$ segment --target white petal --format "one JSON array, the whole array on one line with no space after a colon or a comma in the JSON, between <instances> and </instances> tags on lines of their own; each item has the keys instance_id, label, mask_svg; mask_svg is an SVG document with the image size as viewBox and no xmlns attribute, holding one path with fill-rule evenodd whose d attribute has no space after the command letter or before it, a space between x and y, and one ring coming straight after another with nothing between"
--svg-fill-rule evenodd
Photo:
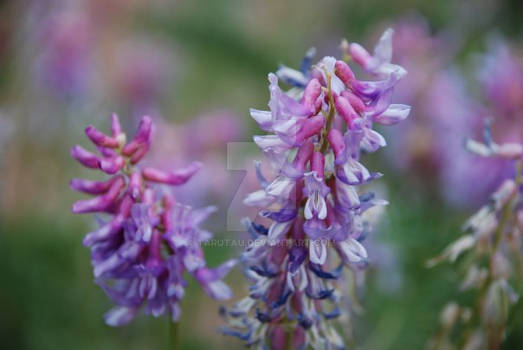
<instances>
[{"instance_id":1,"label":"white petal","mask_svg":"<svg viewBox=\"0 0 523 350\"><path fill-rule=\"evenodd\" d=\"M272 115L270 111L264 111L250 108L250 114L253 119L259 124L261 128L265 130L266 127L271 124L272 119Z\"/></svg>"},{"instance_id":2,"label":"white petal","mask_svg":"<svg viewBox=\"0 0 523 350\"><path fill-rule=\"evenodd\" d=\"M268 236L268 241L269 245L275 245L279 243L285 236L291 226L293 222L292 220L290 221L281 223L277 222L274 222L269 229Z\"/></svg>"},{"instance_id":3,"label":"white petal","mask_svg":"<svg viewBox=\"0 0 523 350\"><path fill-rule=\"evenodd\" d=\"M327 251L325 242L322 240L316 240L312 241L312 239L309 244L309 255L311 262L321 265L325 263L327 255Z\"/></svg>"},{"instance_id":4,"label":"white petal","mask_svg":"<svg viewBox=\"0 0 523 350\"><path fill-rule=\"evenodd\" d=\"M366 251L364 247L356 240L352 238L349 238L346 240L338 243L345 260L350 263L358 263L366 260L368 256Z\"/></svg>"},{"instance_id":5,"label":"white petal","mask_svg":"<svg viewBox=\"0 0 523 350\"><path fill-rule=\"evenodd\" d=\"M379 40L379 41L375 47L374 52L374 58L378 60L380 64L385 63L390 63L392 59L392 40L394 32L392 28L388 28L382 35Z\"/></svg>"},{"instance_id":6,"label":"white petal","mask_svg":"<svg viewBox=\"0 0 523 350\"><path fill-rule=\"evenodd\" d=\"M402 104L391 104L383 113L373 118L374 122L384 125L392 125L402 121L406 119L410 112L411 108L410 106Z\"/></svg>"},{"instance_id":7,"label":"white petal","mask_svg":"<svg viewBox=\"0 0 523 350\"><path fill-rule=\"evenodd\" d=\"M318 208L319 206L318 214L318 218L321 220L325 219L327 215L327 208L325 200L323 197L319 196L318 201Z\"/></svg>"},{"instance_id":8,"label":"white petal","mask_svg":"<svg viewBox=\"0 0 523 350\"><path fill-rule=\"evenodd\" d=\"M305 219L309 220L313 218L313 215L311 207L312 207L312 201L310 197L309 197L306 202L304 209L304 215Z\"/></svg>"},{"instance_id":9,"label":"white petal","mask_svg":"<svg viewBox=\"0 0 523 350\"><path fill-rule=\"evenodd\" d=\"M269 196L266 191L262 189L251 193L246 196L243 202L245 205L250 206L258 206L263 207L269 205L275 201L275 199L273 196Z\"/></svg>"}]
</instances>

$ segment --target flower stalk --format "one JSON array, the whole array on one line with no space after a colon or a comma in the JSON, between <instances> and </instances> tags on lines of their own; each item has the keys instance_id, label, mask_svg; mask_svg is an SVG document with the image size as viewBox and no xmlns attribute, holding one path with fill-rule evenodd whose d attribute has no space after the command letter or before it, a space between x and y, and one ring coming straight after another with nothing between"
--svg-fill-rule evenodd
<instances>
[{"instance_id":1,"label":"flower stalk","mask_svg":"<svg viewBox=\"0 0 523 350\"><path fill-rule=\"evenodd\" d=\"M111 326L121 326L130 322L141 308L155 317L167 315L173 323L178 322L181 312L179 304L184 295L186 283L184 276L185 272L193 276L201 285L208 295L217 300L223 300L231 297L231 291L221 280L236 263L233 259L214 269L207 268L200 243L211 238L211 233L200 227L204 220L215 211L214 206L196 210L177 201L170 187L184 185L201 167L200 163L194 162L185 168L172 171L166 171L141 165L141 161L148 152L153 141L154 125L150 117L144 116L141 120L134 138L128 141L117 116L113 114L111 122L111 135L106 135L92 126L86 128L85 132L99 153L93 153L80 146L73 146L70 155L87 168L99 170L109 176L107 180L97 181L82 179L74 179L69 183L72 189L91 195L90 199L77 201L72 208L74 213L96 213L100 215L100 226L85 236L83 243L90 248L95 281L116 305L105 316L106 323Z\"/></svg>"},{"instance_id":2,"label":"flower stalk","mask_svg":"<svg viewBox=\"0 0 523 350\"><path fill-rule=\"evenodd\" d=\"M362 193L357 189L381 175L369 171L360 161L361 152L374 152L386 145L385 139L372 128L374 124L392 125L404 120L410 111L410 107L390 103L393 86L407 73L403 68L391 63L392 30L386 30L372 55L358 44L351 44L348 49L356 62L377 79L373 81L358 81L346 62L327 56L311 67L311 49L305 58L300 71L283 66L276 74L269 74L270 111L251 109L251 115L267 134L253 137L272 165L274 174L270 181L262 172L260 163L256 163L256 172L262 188L246 196L244 204L260 208L258 217L253 221L245 218L245 226L254 239L242 255L242 261L251 284L249 295L223 314L228 324L223 330L225 334L237 336L249 346L261 349L345 348L344 342L331 321L348 318L346 304L354 305L354 300L340 287L349 277L345 270L360 271L368 264L368 254L362 243L370 232L366 211L373 207L387 204L370 192ZM279 87L279 79L295 88L286 92Z\"/></svg>"},{"instance_id":3,"label":"flower stalk","mask_svg":"<svg viewBox=\"0 0 523 350\"><path fill-rule=\"evenodd\" d=\"M482 156L504 158L513 161L515 168L515 174L513 178L506 179L492 196L489 203L483 207L467 221L464 227L466 234L446 248L442 254L428 262L429 267L444 261L455 262L462 255L468 255L463 262L466 272L459 290L463 293L475 292L476 296L473 305L459 305L454 302L449 302L442 312L440 329L431 342L431 349L436 350L456 343L467 349L480 349L499 350L505 338L510 309L519 299L514 281L520 280L521 243L518 238L522 233L521 219L523 215L523 173L523 146L518 144L495 144L490 138L490 125L486 122L484 143L468 140L466 144L469 150Z\"/></svg>"}]
</instances>

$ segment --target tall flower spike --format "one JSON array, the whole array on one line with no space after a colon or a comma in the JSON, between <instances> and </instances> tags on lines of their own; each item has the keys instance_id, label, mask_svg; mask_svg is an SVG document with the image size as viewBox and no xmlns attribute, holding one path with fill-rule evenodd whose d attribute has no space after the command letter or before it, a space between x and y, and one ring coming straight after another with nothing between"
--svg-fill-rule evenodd
<instances>
[{"instance_id":1,"label":"tall flower spike","mask_svg":"<svg viewBox=\"0 0 523 350\"><path fill-rule=\"evenodd\" d=\"M515 176L504 181L491 196L490 201L466 222L463 228L464 234L444 250L441 255L428 261L427 266L432 267L444 261L461 264L459 271L465 271L459 288L460 292L473 295L473 302L468 305L459 305L454 302L448 303L442 312L440 329L429 342L429 348L438 349L437 344L464 344L463 349L499 349L505 337L505 333L508 326L510 308L517 302L519 297L515 289L521 277L521 267L523 223L523 172L523 146L519 144L495 144L490 135L490 124L486 123L484 135L484 143L469 140L465 143L470 151L484 157L498 157L510 159L515 163L516 169ZM457 259L464 254L468 255L467 259Z\"/></svg>"},{"instance_id":2,"label":"tall flower spike","mask_svg":"<svg viewBox=\"0 0 523 350\"><path fill-rule=\"evenodd\" d=\"M376 205L385 205L385 201L376 200L372 193L358 194L358 187L381 175L369 171L360 161L361 149L371 153L386 145L384 138L373 129L374 123L390 125L405 119L410 111L408 106L390 104L390 96L395 83L406 73L404 69L390 62L392 30L387 30L381 40L372 57L360 46L353 46L354 60L378 80L359 81L348 64L332 57L326 57L310 68L309 52L300 71L283 66L274 74L269 74L270 111L251 110L251 115L263 130L271 134L253 137L274 167L277 175L272 181L267 180L256 166L261 189L248 195L244 204L259 207L261 216L270 220L271 224L267 226L245 219L245 223L254 240L242 255L242 261L251 284L250 295L228 310L222 311L229 324L223 328L225 334L238 336L248 345L261 349L271 348L276 349L341 349L346 347L330 321L347 313L342 303L349 298L339 287L340 280L347 278L344 267L353 271L367 266L369 257L362 243L369 230L364 215L366 210ZM278 78L295 87L291 92L285 92L278 86Z\"/></svg>"},{"instance_id":3,"label":"tall flower spike","mask_svg":"<svg viewBox=\"0 0 523 350\"><path fill-rule=\"evenodd\" d=\"M69 183L72 189L95 196L91 199L77 201L72 208L74 213L98 212L108 217L99 228L85 236L83 243L90 248L94 275L97 283L117 306L105 315L106 324L113 326L121 326L131 321L142 306L148 314L155 316L169 315L174 323L180 316L179 303L183 296L185 287L184 272L191 274L211 297L218 300L231 298L231 291L221 280L234 265L234 260L229 261L214 269L207 268L200 244L212 237L210 233L199 226L216 208L210 207L196 210L177 202L171 192L160 188L161 184L176 186L186 183L202 166L197 161L183 169L167 172L148 167L143 168L138 165L151 146L154 125L150 117L144 116L141 120L135 137L127 143L126 136L122 131L118 117L113 114L111 125L111 135L106 135L92 126L86 128L85 133L98 149L99 154L92 153L78 146L72 148L71 155L86 167L100 170L112 176L107 180L101 181L74 179Z\"/></svg>"}]
</instances>

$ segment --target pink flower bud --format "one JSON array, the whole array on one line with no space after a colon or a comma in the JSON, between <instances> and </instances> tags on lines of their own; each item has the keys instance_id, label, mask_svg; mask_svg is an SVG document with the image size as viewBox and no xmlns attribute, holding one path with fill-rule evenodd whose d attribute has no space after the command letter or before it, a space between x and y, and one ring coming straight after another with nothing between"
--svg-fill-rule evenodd
<instances>
[{"instance_id":1,"label":"pink flower bud","mask_svg":"<svg viewBox=\"0 0 523 350\"><path fill-rule=\"evenodd\" d=\"M317 151L313 153L311 161L311 170L316 172L319 178L323 178L324 176L324 172L325 162L324 155L320 152Z\"/></svg>"},{"instance_id":2,"label":"pink flower bud","mask_svg":"<svg viewBox=\"0 0 523 350\"><path fill-rule=\"evenodd\" d=\"M320 82L316 79L312 79L307 85L304 91L302 100L302 104L310 108L312 114L316 114L318 103L317 105L317 101L321 93L321 86Z\"/></svg>"},{"instance_id":3,"label":"pink flower bud","mask_svg":"<svg viewBox=\"0 0 523 350\"><path fill-rule=\"evenodd\" d=\"M122 129L119 120L118 115L115 113L113 113L111 117L111 127L112 137L116 139L121 133L122 135Z\"/></svg>"},{"instance_id":4,"label":"pink flower bud","mask_svg":"<svg viewBox=\"0 0 523 350\"><path fill-rule=\"evenodd\" d=\"M195 162L187 167L173 172L166 172L150 167L143 169L142 173L144 178L149 181L168 184L173 185L180 185L186 183L202 166L200 162Z\"/></svg>"},{"instance_id":5,"label":"pink flower bud","mask_svg":"<svg viewBox=\"0 0 523 350\"><path fill-rule=\"evenodd\" d=\"M348 64L343 61L337 61L335 64L335 73L336 75L345 85L348 88L352 86L352 82L355 80L355 76Z\"/></svg>"},{"instance_id":6,"label":"pink flower bud","mask_svg":"<svg viewBox=\"0 0 523 350\"><path fill-rule=\"evenodd\" d=\"M349 52L354 61L359 64L363 67L366 68L372 59L372 57L367 50L360 45L356 43L352 43L349 47Z\"/></svg>"},{"instance_id":7,"label":"pink flower bud","mask_svg":"<svg viewBox=\"0 0 523 350\"><path fill-rule=\"evenodd\" d=\"M328 134L328 140L334 152L336 158L337 158L344 152L345 148L345 144L342 133L339 130L335 129L331 129Z\"/></svg>"},{"instance_id":8,"label":"pink flower bud","mask_svg":"<svg viewBox=\"0 0 523 350\"><path fill-rule=\"evenodd\" d=\"M75 178L70 181L70 188L74 190L94 195L98 194L102 194L108 191L109 189L118 178L118 175L106 181L95 181Z\"/></svg>"},{"instance_id":9,"label":"pink flower bud","mask_svg":"<svg viewBox=\"0 0 523 350\"><path fill-rule=\"evenodd\" d=\"M297 133L296 138L297 142L300 143L309 138L317 134L321 131L325 123L325 119L323 115L318 115L305 120L301 123L301 127L299 132Z\"/></svg>"},{"instance_id":10,"label":"pink flower bud","mask_svg":"<svg viewBox=\"0 0 523 350\"><path fill-rule=\"evenodd\" d=\"M138 127L138 131L132 141L130 142L123 148L122 153L126 156L130 156L139 149L143 145L150 142L151 138L152 130L152 119L148 116L143 116Z\"/></svg>"},{"instance_id":11,"label":"pink flower bud","mask_svg":"<svg viewBox=\"0 0 523 350\"><path fill-rule=\"evenodd\" d=\"M314 147L313 142L309 141L300 146L299 148L295 159L293 164L298 171L303 172L306 167L306 165L310 158L313 152Z\"/></svg>"},{"instance_id":12,"label":"pink flower bud","mask_svg":"<svg viewBox=\"0 0 523 350\"><path fill-rule=\"evenodd\" d=\"M74 204L72 209L73 213L83 213L101 211L107 210L109 208L114 205L121 191L125 187L125 182L120 176L114 182L106 194L96 197L91 199L78 201Z\"/></svg>"},{"instance_id":13,"label":"pink flower bud","mask_svg":"<svg viewBox=\"0 0 523 350\"><path fill-rule=\"evenodd\" d=\"M135 171L130 175L129 186L129 192L132 198L136 200L137 199L141 197L142 191L143 180L141 175L139 171Z\"/></svg>"},{"instance_id":14,"label":"pink flower bud","mask_svg":"<svg viewBox=\"0 0 523 350\"><path fill-rule=\"evenodd\" d=\"M150 145L148 142L139 147L137 151L133 153L130 159L130 163L134 165L135 164L136 164L146 155L149 150L150 146Z\"/></svg>"},{"instance_id":15,"label":"pink flower bud","mask_svg":"<svg viewBox=\"0 0 523 350\"><path fill-rule=\"evenodd\" d=\"M342 96L334 95L335 105L336 109L338 112L344 119L347 123L350 129L352 126L352 121L358 117L358 115L347 99Z\"/></svg>"},{"instance_id":16,"label":"pink flower bud","mask_svg":"<svg viewBox=\"0 0 523 350\"><path fill-rule=\"evenodd\" d=\"M116 173L122 169L125 165L125 159L120 156L116 156L118 157L109 158L105 158L100 161L100 169L106 173L111 175Z\"/></svg>"},{"instance_id":17,"label":"pink flower bud","mask_svg":"<svg viewBox=\"0 0 523 350\"><path fill-rule=\"evenodd\" d=\"M365 112L367 108L365 104L360 98L350 91L346 90L341 93L341 95L345 98L346 98L357 113L361 113Z\"/></svg>"},{"instance_id":18,"label":"pink flower bud","mask_svg":"<svg viewBox=\"0 0 523 350\"><path fill-rule=\"evenodd\" d=\"M119 154L114 149L110 148L97 146L97 148L100 153L103 157L115 157Z\"/></svg>"},{"instance_id":19,"label":"pink flower bud","mask_svg":"<svg viewBox=\"0 0 523 350\"><path fill-rule=\"evenodd\" d=\"M88 137L95 145L103 147L116 148L118 147L118 141L114 138L108 136L103 133L94 127L94 126L91 125L87 127L86 126L85 133Z\"/></svg>"},{"instance_id":20,"label":"pink flower bud","mask_svg":"<svg viewBox=\"0 0 523 350\"><path fill-rule=\"evenodd\" d=\"M78 145L75 145L71 150L70 155L75 159L81 163L83 165L89 168L95 169L99 168L100 161L98 157L94 154L88 151L84 148Z\"/></svg>"}]
</instances>

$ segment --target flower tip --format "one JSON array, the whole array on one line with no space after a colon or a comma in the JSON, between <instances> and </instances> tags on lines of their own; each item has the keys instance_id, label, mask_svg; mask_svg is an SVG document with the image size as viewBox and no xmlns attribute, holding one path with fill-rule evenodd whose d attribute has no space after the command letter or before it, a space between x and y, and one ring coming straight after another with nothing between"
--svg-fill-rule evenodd
<instances>
[{"instance_id":1,"label":"flower tip","mask_svg":"<svg viewBox=\"0 0 523 350\"><path fill-rule=\"evenodd\" d=\"M149 115L145 115L143 116L142 116L140 121L141 123L152 124L152 119Z\"/></svg>"},{"instance_id":2,"label":"flower tip","mask_svg":"<svg viewBox=\"0 0 523 350\"><path fill-rule=\"evenodd\" d=\"M271 72L271 73L268 74L268 79L271 85L272 84L276 84L278 83L278 79L277 75Z\"/></svg>"},{"instance_id":3,"label":"flower tip","mask_svg":"<svg viewBox=\"0 0 523 350\"><path fill-rule=\"evenodd\" d=\"M354 59L354 61L364 67L371 61L372 57L367 50L357 43L352 43L350 44L349 45L349 52L350 56Z\"/></svg>"},{"instance_id":4,"label":"flower tip","mask_svg":"<svg viewBox=\"0 0 523 350\"><path fill-rule=\"evenodd\" d=\"M355 76L352 70L346 62L339 60L335 62L335 75L348 87L350 87L351 83L355 78Z\"/></svg>"}]
</instances>

